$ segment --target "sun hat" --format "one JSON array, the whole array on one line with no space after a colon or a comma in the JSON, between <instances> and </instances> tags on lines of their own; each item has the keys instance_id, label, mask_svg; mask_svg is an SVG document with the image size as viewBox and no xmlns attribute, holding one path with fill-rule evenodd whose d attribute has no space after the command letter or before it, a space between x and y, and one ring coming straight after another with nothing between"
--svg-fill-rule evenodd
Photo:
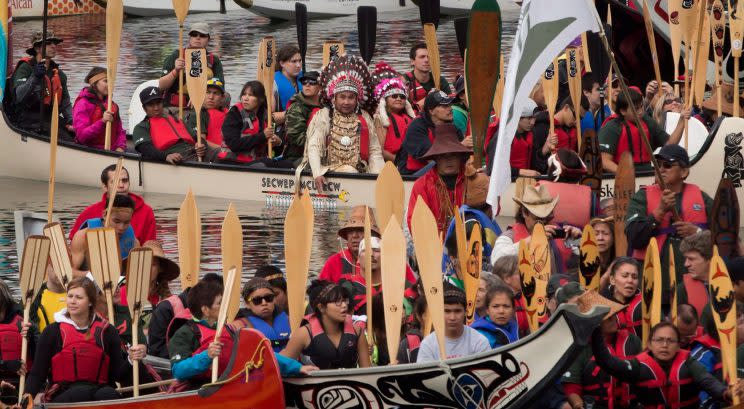
<instances>
[{"instance_id":1,"label":"sun hat","mask_svg":"<svg viewBox=\"0 0 744 409\"><path fill-rule=\"evenodd\" d=\"M143 244L143 247L152 249L154 259L157 260L160 265L160 272L158 278L167 281L175 280L180 274L180 268L176 263L166 257L162 244L159 240L149 240Z\"/></svg>"},{"instance_id":2,"label":"sun hat","mask_svg":"<svg viewBox=\"0 0 744 409\"><path fill-rule=\"evenodd\" d=\"M32 39L31 47L26 50L26 53L33 56L36 54L34 49L37 45L41 45L43 40L43 31L36 31ZM55 36L53 31L47 29L46 41L49 43L59 44L63 42L62 39Z\"/></svg>"},{"instance_id":3,"label":"sun hat","mask_svg":"<svg viewBox=\"0 0 744 409\"><path fill-rule=\"evenodd\" d=\"M550 215L553 211L559 200L559 196L553 198L545 185L541 185L537 187L530 185L525 186L523 194L521 198L512 198L516 203L526 208L531 213L539 218L544 218Z\"/></svg>"},{"instance_id":4,"label":"sun hat","mask_svg":"<svg viewBox=\"0 0 744 409\"><path fill-rule=\"evenodd\" d=\"M364 205L359 205L351 208L351 213L342 228L338 230L338 235L345 240L349 231L353 229L364 229L365 212L366 206ZM371 231L373 235L381 236L381 234L376 223L373 211L370 208L370 219Z\"/></svg>"},{"instance_id":5,"label":"sun hat","mask_svg":"<svg viewBox=\"0 0 744 409\"><path fill-rule=\"evenodd\" d=\"M472 154L472 149L466 147L459 141L459 137L457 129L453 123L445 123L436 126L434 130L434 141L432 145L424 155L420 157L420 160L428 160L440 155L456 153L467 155Z\"/></svg>"}]
</instances>

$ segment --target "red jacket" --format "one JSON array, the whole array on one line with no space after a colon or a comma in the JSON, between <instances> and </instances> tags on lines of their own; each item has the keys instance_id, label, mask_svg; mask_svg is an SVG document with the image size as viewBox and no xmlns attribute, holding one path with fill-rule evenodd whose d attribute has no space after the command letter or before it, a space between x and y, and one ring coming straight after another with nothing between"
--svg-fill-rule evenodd
<instances>
[{"instance_id":1,"label":"red jacket","mask_svg":"<svg viewBox=\"0 0 744 409\"><path fill-rule=\"evenodd\" d=\"M140 244L144 243L147 241L156 239L156 224L153 211L151 207L145 203L142 197L133 193L128 193L135 203L135 210L131 221L131 225ZM104 193L101 201L88 206L77 218L72 229L70 231L69 237L71 241L75 233L79 230L82 223L91 218L100 218L107 207L107 195Z\"/></svg>"},{"instance_id":2,"label":"red jacket","mask_svg":"<svg viewBox=\"0 0 744 409\"><path fill-rule=\"evenodd\" d=\"M436 188L436 183L443 183L440 179L435 166L414 182L412 189L408 205L407 220L409 231L411 228L411 220L413 212L419 194L429 207L437 221L438 229L441 234L448 226L450 221L445 219ZM463 173L459 172L454 191L448 189L449 197L452 206L462 206L464 201L465 186Z\"/></svg>"},{"instance_id":3,"label":"red jacket","mask_svg":"<svg viewBox=\"0 0 744 409\"><path fill-rule=\"evenodd\" d=\"M348 249L344 248L343 250L330 256L326 261L319 275L318 279L329 281L338 284L342 278L356 274L360 274L359 271L360 267L359 260L352 266L353 259ZM411 267L407 263L406 268L406 279L411 283L416 283L416 278Z\"/></svg>"}]
</instances>

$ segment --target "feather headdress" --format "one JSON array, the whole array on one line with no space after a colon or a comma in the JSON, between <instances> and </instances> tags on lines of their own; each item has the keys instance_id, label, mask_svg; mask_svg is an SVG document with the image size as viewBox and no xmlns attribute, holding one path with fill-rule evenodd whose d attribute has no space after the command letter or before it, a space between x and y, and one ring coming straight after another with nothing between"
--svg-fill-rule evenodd
<instances>
[{"instance_id":1,"label":"feather headdress","mask_svg":"<svg viewBox=\"0 0 744 409\"><path fill-rule=\"evenodd\" d=\"M332 103L333 95L340 92L349 91L356 93L358 97L359 105L362 109L369 110L375 101L371 98L372 81L366 64L360 57L346 54L331 61L322 71L320 75L320 83L323 89L323 98L328 104Z\"/></svg>"},{"instance_id":2,"label":"feather headdress","mask_svg":"<svg viewBox=\"0 0 744 409\"><path fill-rule=\"evenodd\" d=\"M386 102L385 98L392 95L402 95L407 96L407 87L401 78L401 74L396 71L385 62L380 62L376 64L375 69L372 75L372 79L374 84L374 97L378 104L377 113L380 117L381 123L386 128L390 123L386 108ZM412 119L415 115L412 107L408 101L405 101L406 112Z\"/></svg>"}]
</instances>

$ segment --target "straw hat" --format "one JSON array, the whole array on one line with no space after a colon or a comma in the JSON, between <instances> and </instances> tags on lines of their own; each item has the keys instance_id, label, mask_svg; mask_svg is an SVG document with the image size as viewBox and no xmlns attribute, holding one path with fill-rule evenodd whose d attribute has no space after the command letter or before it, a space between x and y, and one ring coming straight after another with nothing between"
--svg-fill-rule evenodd
<instances>
[{"instance_id":1,"label":"straw hat","mask_svg":"<svg viewBox=\"0 0 744 409\"><path fill-rule=\"evenodd\" d=\"M364 229L365 212L366 206L364 205L359 205L351 208L351 213L342 228L338 230L338 235L345 240L350 229ZM374 212L370 208L370 222L372 234L380 238L381 234L375 220Z\"/></svg>"},{"instance_id":2,"label":"straw hat","mask_svg":"<svg viewBox=\"0 0 744 409\"><path fill-rule=\"evenodd\" d=\"M731 83L722 82L720 89L722 95L722 114L733 115L734 85ZM710 98L702 102L702 108L713 111L717 111L717 97L719 89L715 88Z\"/></svg>"},{"instance_id":3,"label":"straw hat","mask_svg":"<svg viewBox=\"0 0 744 409\"><path fill-rule=\"evenodd\" d=\"M144 243L143 247L152 249L154 258L160 263L160 272L158 276L159 279L164 279L167 281L173 280L179 276L180 272L179 266L174 262L166 258L161 242L157 240L151 240Z\"/></svg>"},{"instance_id":4,"label":"straw hat","mask_svg":"<svg viewBox=\"0 0 744 409\"><path fill-rule=\"evenodd\" d=\"M576 303L578 306L580 312L585 313L592 309L595 306L605 306L610 308L609 313L603 319L607 319L613 316L627 307L627 305L621 304L613 301L600 295L596 290L588 290L578 298Z\"/></svg>"},{"instance_id":5,"label":"straw hat","mask_svg":"<svg viewBox=\"0 0 744 409\"><path fill-rule=\"evenodd\" d=\"M536 188L534 185L526 185L521 199L517 198L512 198L516 203L526 208L531 213L539 218L544 218L550 215L553 211L559 200L559 196L553 198L545 185L541 185Z\"/></svg>"},{"instance_id":6,"label":"straw hat","mask_svg":"<svg viewBox=\"0 0 744 409\"><path fill-rule=\"evenodd\" d=\"M446 124L437 125L434 131L434 141L431 147L424 155L420 157L420 160L429 160L433 159L437 156L447 154L459 154L468 155L473 153L472 149L465 147L459 140L457 128L451 123L444 123Z\"/></svg>"}]
</instances>

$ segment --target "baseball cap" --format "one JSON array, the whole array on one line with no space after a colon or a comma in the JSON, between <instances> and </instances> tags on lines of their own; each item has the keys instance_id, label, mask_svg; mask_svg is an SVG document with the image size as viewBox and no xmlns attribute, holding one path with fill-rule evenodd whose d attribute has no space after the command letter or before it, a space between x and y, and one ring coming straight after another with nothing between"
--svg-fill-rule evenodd
<instances>
[{"instance_id":1,"label":"baseball cap","mask_svg":"<svg viewBox=\"0 0 744 409\"><path fill-rule=\"evenodd\" d=\"M190 26L189 33L189 35L194 32L206 35L210 35L210 28L208 24L204 22L196 22Z\"/></svg>"},{"instance_id":2,"label":"baseball cap","mask_svg":"<svg viewBox=\"0 0 744 409\"><path fill-rule=\"evenodd\" d=\"M555 298L558 305L568 302L572 298L582 295L586 290L577 282L569 282L557 289L555 293Z\"/></svg>"},{"instance_id":3,"label":"baseball cap","mask_svg":"<svg viewBox=\"0 0 744 409\"><path fill-rule=\"evenodd\" d=\"M664 145L654 156L658 159L676 163L677 163L684 168L689 167L689 157L687 151L682 147L676 144Z\"/></svg>"},{"instance_id":4,"label":"baseball cap","mask_svg":"<svg viewBox=\"0 0 744 409\"><path fill-rule=\"evenodd\" d=\"M156 100L163 100L163 94L161 90L157 87L151 86L152 87L147 87L141 91L139 95L142 105L145 105Z\"/></svg>"},{"instance_id":5,"label":"baseball cap","mask_svg":"<svg viewBox=\"0 0 744 409\"><path fill-rule=\"evenodd\" d=\"M465 81L464 76L460 75L462 76L458 76L456 80L454 85L455 91L453 96L456 96L465 91Z\"/></svg>"},{"instance_id":6,"label":"baseball cap","mask_svg":"<svg viewBox=\"0 0 744 409\"><path fill-rule=\"evenodd\" d=\"M223 94L225 91L224 87L224 83L218 78L215 77L210 79L207 82L207 88L212 87L219 89Z\"/></svg>"},{"instance_id":7,"label":"baseball cap","mask_svg":"<svg viewBox=\"0 0 744 409\"><path fill-rule=\"evenodd\" d=\"M534 117L537 106L536 102L532 99L531 98L527 98L525 104L525 105L522 109L520 116L521 117Z\"/></svg>"},{"instance_id":8,"label":"baseball cap","mask_svg":"<svg viewBox=\"0 0 744 409\"><path fill-rule=\"evenodd\" d=\"M424 110L427 111L435 108L438 106L448 106L452 104L454 98L450 98L447 94L440 90L436 89L432 89L432 91L426 96L424 104Z\"/></svg>"},{"instance_id":9,"label":"baseball cap","mask_svg":"<svg viewBox=\"0 0 744 409\"><path fill-rule=\"evenodd\" d=\"M309 71L302 74L299 79L300 83L304 84L307 83L318 84L319 78L319 72L315 71Z\"/></svg>"}]
</instances>

